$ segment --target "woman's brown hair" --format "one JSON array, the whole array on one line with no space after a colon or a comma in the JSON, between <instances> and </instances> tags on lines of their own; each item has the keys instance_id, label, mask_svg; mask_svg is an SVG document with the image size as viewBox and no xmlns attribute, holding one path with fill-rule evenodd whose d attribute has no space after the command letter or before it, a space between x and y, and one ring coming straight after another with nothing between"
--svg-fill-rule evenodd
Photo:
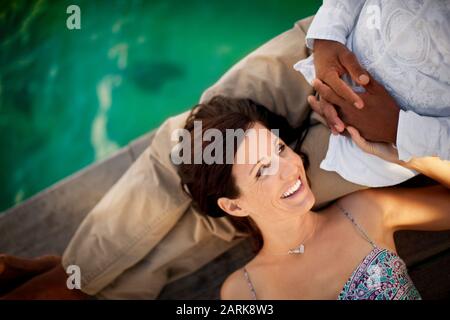
<instances>
[{"instance_id":1,"label":"woman's brown hair","mask_svg":"<svg viewBox=\"0 0 450 320\"><path fill-rule=\"evenodd\" d=\"M212 217L219 217L226 216L230 219L237 230L250 234L254 242L254 248L257 253L262 246L262 236L256 224L248 217L241 218L226 214L217 204L217 200L222 197L236 199L241 194L232 175L232 164L227 164L225 151L221 163L206 164L202 160L201 164L194 164L194 148L191 148L191 162L178 164L178 172L181 178L181 184L184 191L192 198L194 207L202 213ZM188 117L184 128L190 133L191 145L194 145L194 121L200 121L202 125L202 136L207 129L217 129L225 138L227 129L239 130L237 129L248 130L254 123L259 122L269 129L279 129L279 136L285 143L290 144L299 137L299 132L290 126L286 119L270 111L265 107L249 99L228 98L221 96L216 96L206 103L196 105ZM231 149L235 153L240 142L235 140ZM202 141L202 151L209 145L209 141ZM223 150L228 150L224 138L222 142ZM300 155L306 160L305 155Z\"/></svg>"}]
</instances>

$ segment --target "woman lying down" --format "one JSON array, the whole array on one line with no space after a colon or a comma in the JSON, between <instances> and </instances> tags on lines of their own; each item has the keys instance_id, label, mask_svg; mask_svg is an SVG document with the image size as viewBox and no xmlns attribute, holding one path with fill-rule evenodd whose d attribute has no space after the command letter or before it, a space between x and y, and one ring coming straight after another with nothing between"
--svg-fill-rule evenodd
<instances>
[{"instance_id":1,"label":"woman lying down","mask_svg":"<svg viewBox=\"0 0 450 320\"><path fill-rule=\"evenodd\" d=\"M213 164L179 164L179 171L183 186L201 212L214 217L228 216L240 230L251 232L258 254L242 268L231 274L221 286L221 299L387 299L421 299L420 294L408 274L405 263L397 254L393 236L397 230L422 230L437 231L450 229L450 174L446 164L437 158L417 158L405 163L395 159L390 152L377 145L370 145L354 131L350 132L355 142L363 149L429 176L438 177L443 184L419 188L404 188L396 187L373 189L356 192L341 198L321 211L311 212L315 200L306 175L307 155L295 152L288 146L291 142L291 130L286 122L251 101L216 97L210 103L197 106L190 115L185 128L190 132L193 140L194 121L201 121L203 133L210 129L217 129L225 138L227 129L252 129L253 134L248 134L240 141L223 139L223 150L232 145L234 164L226 163L226 153L222 152L223 160ZM211 142L202 144L202 151L206 151L209 146ZM269 129L280 129L279 138Z\"/></svg>"}]
</instances>

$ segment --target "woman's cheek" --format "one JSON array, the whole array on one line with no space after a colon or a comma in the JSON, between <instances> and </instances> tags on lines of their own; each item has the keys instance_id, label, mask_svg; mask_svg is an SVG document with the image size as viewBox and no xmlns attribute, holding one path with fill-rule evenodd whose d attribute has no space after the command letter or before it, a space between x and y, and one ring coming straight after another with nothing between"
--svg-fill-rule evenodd
<instances>
[{"instance_id":1,"label":"woman's cheek","mask_svg":"<svg viewBox=\"0 0 450 320\"><path fill-rule=\"evenodd\" d=\"M250 189L247 195L248 200L255 206L258 207L262 205L267 197L268 192L267 187L264 183L256 183L254 187Z\"/></svg>"}]
</instances>

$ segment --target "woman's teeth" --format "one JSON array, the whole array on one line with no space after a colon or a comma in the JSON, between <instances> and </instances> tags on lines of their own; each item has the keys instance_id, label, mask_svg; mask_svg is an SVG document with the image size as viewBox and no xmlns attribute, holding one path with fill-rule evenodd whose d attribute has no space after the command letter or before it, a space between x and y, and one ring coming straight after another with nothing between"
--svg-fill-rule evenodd
<instances>
[{"instance_id":1,"label":"woman's teeth","mask_svg":"<svg viewBox=\"0 0 450 320\"><path fill-rule=\"evenodd\" d=\"M301 179L297 179L297 180L294 185L289 188L286 192L282 194L282 198L286 198L290 196L296 192L301 186L302 184L300 180Z\"/></svg>"}]
</instances>

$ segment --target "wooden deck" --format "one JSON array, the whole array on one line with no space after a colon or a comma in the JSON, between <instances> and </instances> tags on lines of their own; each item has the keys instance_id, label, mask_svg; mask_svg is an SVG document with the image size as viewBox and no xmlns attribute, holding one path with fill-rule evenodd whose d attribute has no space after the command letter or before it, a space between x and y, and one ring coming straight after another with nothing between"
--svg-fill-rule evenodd
<instances>
[{"instance_id":1,"label":"wooden deck","mask_svg":"<svg viewBox=\"0 0 450 320\"><path fill-rule=\"evenodd\" d=\"M16 207L0 214L0 252L26 257L33 257L51 253L61 255L82 220L107 191L136 159L149 144L152 138L152 132L134 141L111 157L100 163L95 164L67 178ZM396 234L396 241L399 253L407 264L412 278L424 299L450 299L450 232L421 232L403 231ZM220 286L227 275L247 262L252 256L249 241L243 241L193 274L192 274L167 285L158 297L162 299L218 299Z\"/></svg>"}]
</instances>

